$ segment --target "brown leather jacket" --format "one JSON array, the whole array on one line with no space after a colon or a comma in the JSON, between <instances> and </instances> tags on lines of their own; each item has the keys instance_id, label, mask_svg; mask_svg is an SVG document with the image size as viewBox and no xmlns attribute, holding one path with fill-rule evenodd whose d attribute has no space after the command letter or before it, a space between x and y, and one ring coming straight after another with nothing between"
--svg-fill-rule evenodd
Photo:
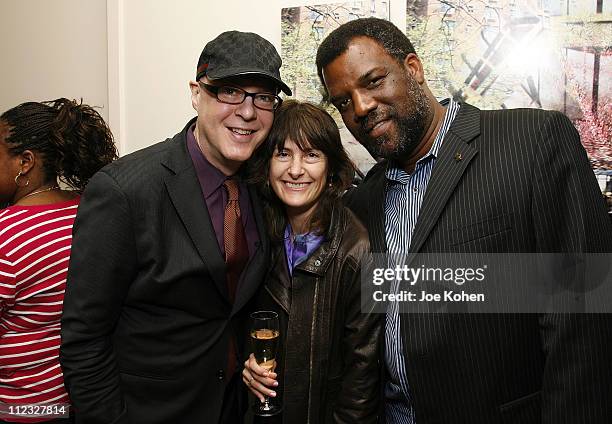
<instances>
[{"instance_id":1,"label":"brown leather jacket","mask_svg":"<svg viewBox=\"0 0 612 424\"><path fill-rule=\"evenodd\" d=\"M288 272L284 246L273 248L272 267L258 301L258 308L268 308L278 311L281 323L281 335L277 357L277 368L279 384L277 390L283 403L283 423L376 423L378 418L380 397L379 346L384 315L361 312L361 266L370 264L368 232L347 207L339 206L333 211L330 228L326 240L307 260L296 267L291 278Z\"/></svg>"}]
</instances>

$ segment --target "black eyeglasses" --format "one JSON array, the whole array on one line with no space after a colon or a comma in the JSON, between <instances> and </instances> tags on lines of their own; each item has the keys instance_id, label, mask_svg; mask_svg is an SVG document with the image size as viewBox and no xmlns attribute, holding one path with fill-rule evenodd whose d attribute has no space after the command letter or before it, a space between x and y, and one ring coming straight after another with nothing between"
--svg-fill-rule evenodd
<instances>
[{"instance_id":1,"label":"black eyeglasses","mask_svg":"<svg viewBox=\"0 0 612 424\"><path fill-rule=\"evenodd\" d=\"M253 97L253 105L259 109L272 111L278 108L282 102L282 99L277 95L269 93L250 93L237 87L225 86L215 86L207 84L201 81L198 81L201 86L211 93L215 95L220 102L228 104L241 104L248 97Z\"/></svg>"}]
</instances>

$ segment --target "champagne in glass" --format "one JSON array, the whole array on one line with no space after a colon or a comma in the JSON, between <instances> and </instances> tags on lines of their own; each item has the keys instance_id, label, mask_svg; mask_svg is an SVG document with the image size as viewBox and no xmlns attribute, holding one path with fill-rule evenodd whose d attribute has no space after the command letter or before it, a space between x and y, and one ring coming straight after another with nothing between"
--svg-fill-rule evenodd
<instances>
[{"instance_id":1,"label":"champagne in glass","mask_svg":"<svg viewBox=\"0 0 612 424\"><path fill-rule=\"evenodd\" d=\"M278 315L272 311L259 311L251 314L251 326L250 333L255 359L260 366L269 370L273 369L279 337L279 326ZM283 409L266 396L263 403L257 402L253 408L255 416L272 416L277 414Z\"/></svg>"},{"instance_id":2,"label":"champagne in glass","mask_svg":"<svg viewBox=\"0 0 612 424\"><path fill-rule=\"evenodd\" d=\"M267 329L258 329L251 332L251 337L253 341L254 350L255 350L254 354L257 361L260 366L271 371L274 365L275 354L277 347L279 332L280 331Z\"/></svg>"}]
</instances>

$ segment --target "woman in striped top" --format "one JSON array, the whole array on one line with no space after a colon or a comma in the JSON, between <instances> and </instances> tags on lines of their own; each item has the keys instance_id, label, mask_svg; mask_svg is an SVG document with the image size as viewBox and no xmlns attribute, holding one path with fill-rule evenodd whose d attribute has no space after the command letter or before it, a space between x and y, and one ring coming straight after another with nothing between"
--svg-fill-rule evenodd
<instances>
[{"instance_id":1,"label":"woman in striped top","mask_svg":"<svg viewBox=\"0 0 612 424\"><path fill-rule=\"evenodd\" d=\"M60 323L68 263L70 255L72 227L79 202L79 196L90 177L102 167L116 158L117 154L110 131L98 113L91 107L64 98L45 103L27 102L7 111L0 116L0 207L7 207L0 211L0 422L69 422L59 416L67 416L69 400L65 390L59 361ZM60 189L59 181L75 190Z\"/></svg>"}]
</instances>

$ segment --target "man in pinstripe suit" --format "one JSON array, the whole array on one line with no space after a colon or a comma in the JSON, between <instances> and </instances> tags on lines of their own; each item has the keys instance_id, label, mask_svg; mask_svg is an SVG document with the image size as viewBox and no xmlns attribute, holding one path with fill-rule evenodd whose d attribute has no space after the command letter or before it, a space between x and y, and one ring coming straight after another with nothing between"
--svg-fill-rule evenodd
<instances>
[{"instance_id":1,"label":"man in pinstripe suit","mask_svg":"<svg viewBox=\"0 0 612 424\"><path fill-rule=\"evenodd\" d=\"M612 252L612 234L595 180L577 132L562 113L536 110L482 111L470 105L449 101L438 103L427 86L421 63L406 35L386 21L370 18L350 22L333 31L322 43L317 54L317 70L332 103L339 110L348 129L375 157L385 158L371 170L362 185L347 195L347 203L369 228L372 248L375 252L408 253L447 252L488 253L566 252ZM385 415L389 423L612 423L611 319L604 315L537 314L489 315L447 314L401 314L393 304L387 311L385 346Z\"/></svg>"}]
</instances>

